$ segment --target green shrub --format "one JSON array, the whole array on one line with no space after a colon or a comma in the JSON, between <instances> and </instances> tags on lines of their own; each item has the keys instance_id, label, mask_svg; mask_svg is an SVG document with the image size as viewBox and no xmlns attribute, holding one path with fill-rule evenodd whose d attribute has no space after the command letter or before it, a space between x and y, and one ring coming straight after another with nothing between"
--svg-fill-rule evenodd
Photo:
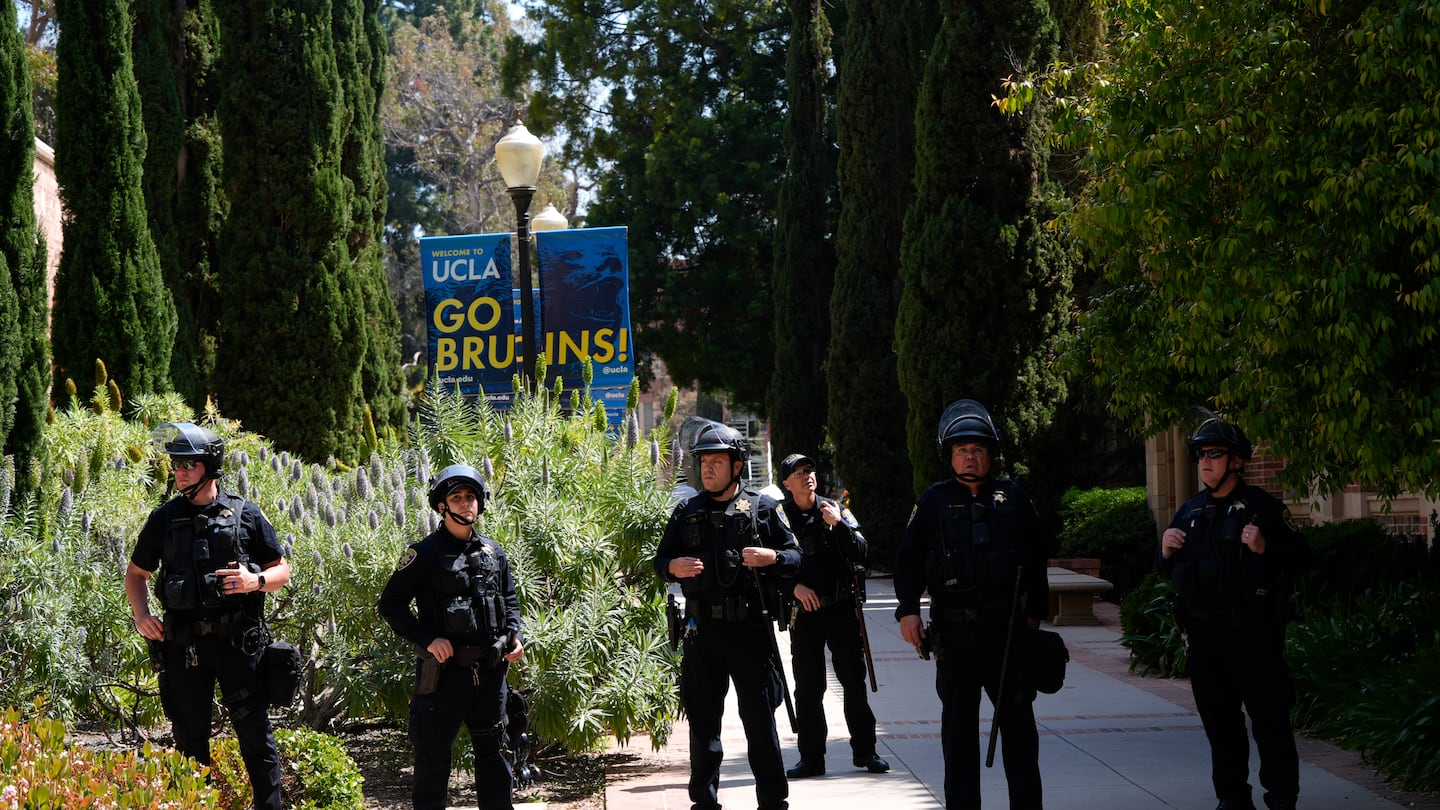
<instances>
[{"instance_id":1,"label":"green shrub","mask_svg":"<svg viewBox=\"0 0 1440 810\"><path fill-rule=\"evenodd\" d=\"M1440 639L1436 639L1406 663L1389 670L1382 670L1349 712L1351 731L1342 740L1344 746L1361 752L1367 761L1375 764L1404 789L1414 791L1431 791L1440 789L1440 694L1434 687L1440 680Z\"/></svg>"},{"instance_id":2,"label":"green shrub","mask_svg":"<svg viewBox=\"0 0 1440 810\"><path fill-rule=\"evenodd\" d=\"M1440 702L1436 701L1434 685L1440 677L1440 593L1414 585L1390 583L1376 590L1335 596L1329 603L1306 607L1306 620L1290 627L1286 655L1298 695L1294 715L1297 727L1334 740L1343 747L1361 750L1372 764L1414 791L1440 788Z\"/></svg>"},{"instance_id":3,"label":"green shrub","mask_svg":"<svg viewBox=\"0 0 1440 810\"><path fill-rule=\"evenodd\" d=\"M1068 490L1062 497L1060 512L1062 527L1058 539L1059 557L1097 557L1101 562L1101 576L1114 584L1114 589L1105 597L1112 601L1121 600L1153 570L1157 541L1156 528L1148 506L1144 486L1113 489Z\"/></svg>"},{"instance_id":4,"label":"green shrub","mask_svg":"<svg viewBox=\"0 0 1440 810\"><path fill-rule=\"evenodd\" d=\"M285 806L297 810L364 810L363 780L356 764L336 738L322 733L306 730L277 729L275 733L282 769L282 789ZM252 790L234 737L212 740L212 759L215 784L220 793L222 810L243 810L251 805Z\"/></svg>"},{"instance_id":5,"label":"green shrub","mask_svg":"<svg viewBox=\"0 0 1440 810\"><path fill-rule=\"evenodd\" d=\"M1187 674L1188 658L1183 639L1171 608L1175 593L1173 583L1152 571L1123 598L1120 608L1122 635L1120 641L1131 653L1130 671L1145 675L1154 673L1162 677L1180 677Z\"/></svg>"},{"instance_id":6,"label":"green shrub","mask_svg":"<svg viewBox=\"0 0 1440 810\"><path fill-rule=\"evenodd\" d=\"M10 466L0 478L0 601L8 621L0 624L0 656L8 669L0 684L0 705L26 706L41 695L53 717L121 728L127 739L139 739L163 720L156 682L124 596L123 574L137 534L150 511L170 495L168 460L150 445L151 430L163 420L199 421L226 440L225 486L262 506L293 567L292 583L266 599L271 627L308 657L298 702L280 714L283 722L322 730L343 717L404 721L413 675L413 653L377 618L375 602L404 547L434 529L438 521L425 499L430 474L458 460L485 470L495 494L477 528L507 548L520 600L528 654L510 670L511 684L535 697L531 721L537 748L559 744L572 751L594 750L609 738L643 733L662 745L679 710L674 685L675 659L663 641L663 588L648 566L668 514L668 428L660 426L645 440L608 430L602 408L571 391L566 412L559 389L521 397L506 415L434 387L427 391L404 440L378 436L375 453L362 465L306 463L210 409L197 416L176 395L132 397L128 421L113 410L99 387L88 404L77 397L47 425L29 489L14 488Z\"/></svg>"},{"instance_id":7,"label":"green shrub","mask_svg":"<svg viewBox=\"0 0 1440 810\"><path fill-rule=\"evenodd\" d=\"M1432 581L1437 568L1434 552L1428 551L1424 537L1389 534L1377 520L1348 520L1312 526L1304 531L1315 554L1315 565L1298 584L1315 603L1330 601L1345 602L1380 583L1394 583Z\"/></svg>"},{"instance_id":8,"label":"green shrub","mask_svg":"<svg viewBox=\"0 0 1440 810\"><path fill-rule=\"evenodd\" d=\"M18 709L0 709L0 774L4 774L0 804L32 810L66 810L79 807L147 808L154 807L217 808L216 792L206 785L203 768L177 752L156 749L147 744L139 751L91 751L65 740L66 730L62 721L40 718L24 721Z\"/></svg>"}]
</instances>

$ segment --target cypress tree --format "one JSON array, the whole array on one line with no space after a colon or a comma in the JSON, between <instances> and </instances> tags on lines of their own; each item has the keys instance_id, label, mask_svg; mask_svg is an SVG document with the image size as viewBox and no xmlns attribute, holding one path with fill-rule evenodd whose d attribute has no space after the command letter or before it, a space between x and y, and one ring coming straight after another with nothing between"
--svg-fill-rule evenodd
<instances>
[{"instance_id":1,"label":"cypress tree","mask_svg":"<svg viewBox=\"0 0 1440 810\"><path fill-rule=\"evenodd\" d=\"M143 185L151 234L159 254L163 276L176 304L177 329L171 365L172 384L195 408L203 405L213 367L219 298L214 275L216 245L225 210L219 184L221 153L215 121L215 95L210 89L218 39L215 17L207 0L193 0L180 6L163 0L135 0L135 73L141 96L147 143Z\"/></svg>"},{"instance_id":2,"label":"cypress tree","mask_svg":"<svg viewBox=\"0 0 1440 810\"><path fill-rule=\"evenodd\" d=\"M48 302L44 244L36 226L33 198L35 148L31 101L31 85L26 65L26 45L18 27L14 4L8 4L0 14L0 222L5 223L0 229L0 442L5 454L15 454L21 473L17 480L27 480L28 462L38 444L46 408L50 366L48 351Z\"/></svg>"},{"instance_id":3,"label":"cypress tree","mask_svg":"<svg viewBox=\"0 0 1440 810\"><path fill-rule=\"evenodd\" d=\"M913 500L912 472L905 439L906 402L897 385L894 326L900 298L899 258L903 219L913 188L915 74L908 61L903 0L853 0L849 7L837 101L838 167L840 210L836 239L837 266L830 308L829 421L837 471L851 494L851 505L864 525L874 561L888 562L893 556Z\"/></svg>"},{"instance_id":4,"label":"cypress tree","mask_svg":"<svg viewBox=\"0 0 1440 810\"><path fill-rule=\"evenodd\" d=\"M967 396L987 404L1000 424L1014 473L1025 474L1033 441L1049 423L1064 386L1053 362L1054 340L1062 327L1068 301L1069 270L1051 234L1042 226L1047 214L1043 197L1047 158L1042 135L1043 109L1037 106L1009 118L991 104L1006 77L1020 78L1044 68L1054 57L1056 33L1046 0L1004 0L983 4L942 0L942 22L926 65L916 109L916 194L905 221L901 260L903 289L896 327L899 382L909 404L907 436L918 487L942 473L935 449L936 420L947 401Z\"/></svg>"},{"instance_id":5,"label":"cypress tree","mask_svg":"<svg viewBox=\"0 0 1440 810\"><path fill-rule=\"evenodd\" d=\"M829 335L829 302L835 271L828 203L835 164L826 125L830 28L818 0L790 0L791 32L787 58L786 83L789 105L784 134L786 166L777 198L773 282L775 362L769 393L770 440L778 453L818 453L825 438L827 400L825 366Z\"/></svg>"},{"instance_id":6,"label":"cypress tree","mask_svg":"<svg viewBox=\"0 0 1440 810\"><path fill-rule=\"evenodd\" d=\"M333 12L330 0L264 0L247 3L225 0L217 6L221 35L219 123L225 146L224 186L232 207L221 232L219 274L223 306L213 387L225 412L271 438L280 447L312 459L356 457L362 435L363 415L360 366L364 355L364 300L349 252L349 203L341 161L346 111L333 36Z\"/></svg>"},{"instance_id":7,"label":"cypress tree","mask_svg":"<svg viewBox=\"0 0 1440 810\"><path fill-rule=\"evenodd\" d=\"M170 357L177 323L172 298L162 279L159 258L147 226L141 183L146 144L137 86L132 69L130 7L121 0L59 0L56 10L60 35L57 46L59 73L56 119L56 174L65 208L65 243L56 277L53 331L57 399L61 399L65 377L89 380L97 360L104 361L110 376L127 395L169 390Z\"/></svg>"},{"instance_id":8,"label":"cypress tree","mask_svg":"<svg viewBox=\"0 0 1440 810\"><path fill-rule=\"evenodd\" d=\"M385 179L384 140L381 119L381 100L385 84L386 37L379 21L378 0L337 0L335 7L335 40L338 66L349 116L342 153L342 168L350 197L350 231L347 241L364 302L365 326L361 380L364 401L370 405L377 428L401 426L404 416L400 370L400 323L388 285L384 264L387 184Z\"/></svg>"}]
</instances>

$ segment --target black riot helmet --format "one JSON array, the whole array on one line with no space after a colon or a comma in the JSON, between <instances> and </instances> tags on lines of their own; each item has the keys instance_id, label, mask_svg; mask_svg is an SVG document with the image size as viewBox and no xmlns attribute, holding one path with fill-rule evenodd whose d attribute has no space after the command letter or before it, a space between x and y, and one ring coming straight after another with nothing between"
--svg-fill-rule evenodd
<instances>
[{"instance_id":1,"label":"black riot helmet","mask_svg":"<svg viewBox=\"0 0 1440 810\"><path fill-rule=\"evenodd\" d=\"M738 431L726 425L711 421L700 429L691 445L690 452L692 456L710 452L726 452L735 460L745 461L748 451L747 443Z\"/></svg>"},{"instance_id":2,"label":"black riot helmet","mask_svg":"<svg viewBox=\"0 0 1440 810\"><path fill-rule=\"evenodd\" d=\"M1200 423L1193 433L1186 441L1192 460L1198 461L1201 448L1212 446L1219 446L1227 448L1236 456L1247 461L1252 457L1253 446L1240 428L1215 416L1210 416Z\"/></svg>"},{"instance_id":3,"label":"black riot helmet","mask_svg":"<svg viewBox=\"0 0 1440 810\"><path fill-rule=\"evenodd\" d=\"M481 473L471 466L464 464L453 464L441 470L434 480L428 494L428 501L433 510L440 511L449 495L459 487L469 487L475 492L479 506L479 513L483 513L490 496L490 491Z\"/></svg>"},{"instance_id":4,"label":"black riot helmet","mask_svg":"<svg viewBox=\"0 0 1440 810\"><path fill-rule=\"evenodd\" d=\"M152 435L152 445L173 459L191 459L204 463L207 479L221 477L225 451L224 442L212 430L187 422L166 422L156 428Z\"/></svg>"},{"instance_id":5,"label":"black riot helmet","mask_svg":"<svg viewBox=\"0 0 1440 810\"><path fill-rule=\"evenodd\" d=\"M937 449L943 462L949 463L951 445L970 442L981 443L988 446L993 456L999 456L1001 441L999 432L986 407L973 399L961 399L953 402L946 407L939 421L937 433Z\"/></svg>"}]
</instances>

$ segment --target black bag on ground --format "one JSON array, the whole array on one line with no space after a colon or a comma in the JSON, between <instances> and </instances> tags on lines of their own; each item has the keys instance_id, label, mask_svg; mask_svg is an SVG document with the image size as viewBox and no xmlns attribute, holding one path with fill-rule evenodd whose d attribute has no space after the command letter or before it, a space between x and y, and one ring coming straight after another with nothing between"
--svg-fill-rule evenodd
<instances>
[{"instance_id":1,"label":"black bag on ground","mask_svg":"<svg viewBox=\"0 0 1440 810\"><path fill-rule=\"evenodd\" d=\"M1063 686L1066 667L1070 656L1061 636L1057 633L1036 628L1030 635L1030 665L1032 685L1039 692L1047 694L1057 693Z\"/></svg>"},{"instance_id":2,"label":"black bag on ground","mask_svg":"<svg viewBox=\"0 0 1440 810\"><path fill-rule=\"evenodd\" d=\"M273 708L282 708L290 706L297 697L303 674L303 661L300 651L294 646L284 641L274 640L265 650L262 665L269 704Z\"/></svg>"}]
</instances>

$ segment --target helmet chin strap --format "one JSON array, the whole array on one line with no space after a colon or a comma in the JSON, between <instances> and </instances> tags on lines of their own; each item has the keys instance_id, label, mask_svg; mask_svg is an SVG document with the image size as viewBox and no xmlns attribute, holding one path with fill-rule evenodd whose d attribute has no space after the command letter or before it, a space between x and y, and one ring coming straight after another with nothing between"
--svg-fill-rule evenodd
<instances>
[{"instance_id":1,"label":"helmet chin strap","mask_svg":"<svg viewBox=\"0 0 1440 810\"><path fill-rule=\"evenodd\" d=\"M442 513L443 515L453 519L463 526L471 526L475 522L474 519L468 519L456 513L449 510L448 506L442 506Z\"/></svg>"},{"instance_id":2,"label":"helmet chin strap","mask_svg":"<svg viewBox=\"0 0 1440 810\"><path fill-rule=\"evenodd\" d=\"M190 486L182 488L178 491L189 501L193 501L203 487L211 480L217 480L220 476L207 473L206 476Z\"/></svg>"},{"instance_id":3,"label":"helmet chin strap","mask_svg":"<svg viewBox=\"0 0 1440 810\"><path fill-rule=\"evenodd\" d=\"M1205 484L1206 493L1213 493L1224 487L1226 483L1232 475L1239 477L1239 471L1228 467L1228 456L1227 458L1227 467L1221 478L1214 487Z\"/></svg>"},{"instance_id":4,"label":"helmet chin strap","mask_svg":"<svg viewBox=\"0 0 1440 810\"><path fill-rule=\"evenodd\" d=\"M956 479L967 484L980 483L988 479L988 476L979 476L973 473L960 473L955 475Z\"/></svg>"},{"instance_id":5,"label":"helmet chin strap","mask_svg":"<svg viewBox=\"0 0 1440 810\"><path fill-rule=\"evenodd\" d=\"M706 494L714 498L719 498L735 483L736 479L732 478L730 481L718 490L713 491L708 489L705 490Z\"/></svg>"}]
</instances>

